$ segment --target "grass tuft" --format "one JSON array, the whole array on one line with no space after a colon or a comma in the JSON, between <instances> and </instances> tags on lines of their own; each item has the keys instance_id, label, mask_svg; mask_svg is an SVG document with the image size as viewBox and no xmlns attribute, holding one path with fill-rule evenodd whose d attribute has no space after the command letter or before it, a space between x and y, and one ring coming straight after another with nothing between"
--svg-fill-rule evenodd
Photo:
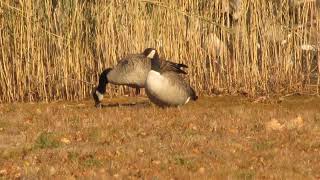
<instances>
[{"instance_id":1,"label":"grass tuft","mask_svg":"<svg viewBox=\"0 0 320 180\"><path fill-rule=\"evenodd\" d=\"M98 167L102 166L102 162L95 157L95 155L90 155L92 154L88 155L87 155L83 157L81 157L81 163L83 166L88 168L89 167Z\"/></svg>"},{"instance_id":2,"label":"grass tuft","mask_svg":"<svg viewBox=\"0 0 320 180\"><path fill-rule=\"evenodd\" d=\"M35 145L36 148L45 149L50 149L59 147L61 144L57 138L54 134L55 133L49 132L42 132L38 137L36 140Z\"/></svg>"}]
</instances>

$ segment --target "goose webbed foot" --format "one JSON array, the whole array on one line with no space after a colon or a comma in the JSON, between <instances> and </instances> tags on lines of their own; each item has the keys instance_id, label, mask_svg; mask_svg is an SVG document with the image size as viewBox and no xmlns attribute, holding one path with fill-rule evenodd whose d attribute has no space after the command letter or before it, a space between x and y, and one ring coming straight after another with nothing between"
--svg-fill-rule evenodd
<instances>
[{"instance_id":1,"label":"goose webbed foot","mask_svg":"<svg viewBox=\"0 0 320 180\"><path fill-rule=\"evenodd\" d=\"M98 103L97 104L96 102L95 107L101 109L102 107L102 103L100 102Z\"/></svg>"}]
</instances>

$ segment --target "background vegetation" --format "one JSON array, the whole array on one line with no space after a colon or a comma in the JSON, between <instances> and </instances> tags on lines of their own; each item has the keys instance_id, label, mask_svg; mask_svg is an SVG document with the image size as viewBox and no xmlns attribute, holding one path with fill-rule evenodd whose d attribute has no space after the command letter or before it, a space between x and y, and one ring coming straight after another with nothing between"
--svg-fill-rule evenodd
<instances>
[{"instance_id":1,"label":"background vegetation","mask_svg":"<svg viewBox=\"0 0 320 180\"><path fill-rule=\"evenodd\" d=\"M0 8L0 102L51 100L63 99L70 100L88 97L93 86L97 81L98 74L105 68L112 66L125 54L141 52L145 47L155 47L160 51L161 55L173 60L188 64L190 82L200 94L226 93L231 94L243 93L251 96L271 94L282 94L294 92L305 93L315 93L319 86L317 63L320 68L318 51L319 47L320 17L316 1L275 0L267 1L238 1L180 0L143 1L97 0L88 1L82 0L1 0ZM128 92L128 88L118 87L112 87L108 89L109 95L120 95Z\"/></svg>"}]
</instances>

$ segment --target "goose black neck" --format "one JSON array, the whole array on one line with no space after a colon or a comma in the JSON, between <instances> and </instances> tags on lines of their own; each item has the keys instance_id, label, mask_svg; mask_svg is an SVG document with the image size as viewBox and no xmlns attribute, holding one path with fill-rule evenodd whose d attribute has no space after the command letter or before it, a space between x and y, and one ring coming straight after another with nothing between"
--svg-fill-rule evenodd
<instances>
[{"instance_id":1,"label":"goose black neck","mask_svg":"<svg viewBox=\"0 0 320 180\"><path fill-rule=\"evenodd\" d=\"M160 59L158 53L157 55L157 52L151 60L151 70L153 70L159 72L160 72Z\"/></svg>"},{"instance_id":2,"label":"goose black neck","mask_svg":"<svg viewBox=\"0 0 320 180\"><path fill-rule=\"evenodd\" d=\"M100 75L99 79L99 83L96 90L100 92L98 93L104 94L106 91L106 87L108 83L108 73L113 69L109 68L107 69L105 69Z\"/></svg>"}]
</instances>

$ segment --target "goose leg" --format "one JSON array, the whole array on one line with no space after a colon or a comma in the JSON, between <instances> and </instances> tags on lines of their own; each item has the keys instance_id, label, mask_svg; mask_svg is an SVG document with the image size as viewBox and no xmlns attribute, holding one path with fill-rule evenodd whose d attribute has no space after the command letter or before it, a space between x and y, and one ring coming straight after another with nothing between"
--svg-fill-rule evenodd
<instances>
[{"instance_id":1,"label":"goose leg","mask_svg":"<svg viewBox=\"0 0 320 180\"><path fill-rule=\"evenodd\" d=\"M141 88L137 87L135 89L135 95L138 96L140 95L140 89Z\"/></svg>"},{"instance_id":2,"label":"goose leg","mask_svg":"<svg viewBox=\"0 0 320 180\"><path fill-rule=\"evenodd\" d=\"M320 96L320 72L318 73L317 86L317 96Z\"/></svg>"}]
</instances>

